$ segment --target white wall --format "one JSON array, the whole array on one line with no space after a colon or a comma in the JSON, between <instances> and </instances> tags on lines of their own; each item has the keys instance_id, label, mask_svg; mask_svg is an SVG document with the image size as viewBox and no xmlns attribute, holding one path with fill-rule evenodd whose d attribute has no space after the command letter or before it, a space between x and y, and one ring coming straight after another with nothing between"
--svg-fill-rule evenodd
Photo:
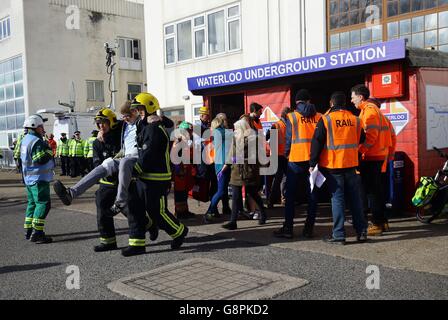
<instances>
[{"instance_id":1,"label":"white wall","mask_svg":"<svg viewBox=\"0 0 448 320\"><path fill-rule=\"evenodd\" d=\"M30 112L34 112L43 107L57 107L58 100L68 102L71 82L74 81L76 93L76 111L85 112L92 106L107 106L110 102L108 83L109 79L106 73L106 55L104 47L104 42L113 42L118 37L141 39L143 61L145 57L144 34L144 21L117 15L103 14L99 21L93 22L91 18L92 12L84 9L80 10L80 30L67 30L66 25L67 14L65 6L47 4L49 0L25 0L25 23L28 58L28 83ZM126 99L128 82L146 84L146 67L144 62L141 72L116 69L117 110ZM105 102L87 102L86 80L103 80ZM52 122L46 126L51 127ZM120 60L117 55L116 61Z\"/></svg>"},{"instance_id":2,"label":"white wall","mask_svg":"<svg viewBox=\"0 0 448 320\"><path fill-rule=\"evenodd\" d=\"M242 48L240 52L172 66L164 66L164 49L163 26L168 23L182 19L229 4L235 3L235 0L194 0L190 1L176 0L165 1L161 0L150 0L151 6L145 5L145 20L146 38L149 50L147 55L148 83L148 89L158 97L163 107L185 106L187 120L192 121L191 112L191 104L202 103L202 97L194 97L188 91L186 78L190 77L274 62L325 52L325 0L306 0L306 26L301 27L301 0L241 0ZM188 102L181 98L189 93L191 98ZM300 32L305 35L306 28L306 44Z\"/></svg>"},{"instance_id":3,"label":"white wall","mask_svg":"<svg viewBox=\"0 0 448 320\"><path fill-rule=\"evenodd\" d=\"M17 56L22 55L24 84L25 104L25 109L27 106L28 98L27 94L26 77L27 79L26 66L25 43L24 29L23 8L23 4L22 0L0 0L0 19L10 16L11 20L11 37L0 42L0 62L4 61ZM2 131L0 134L0 147L8 147L8 133L16 132L18 131Z\"/></svg>"}]
</instances>

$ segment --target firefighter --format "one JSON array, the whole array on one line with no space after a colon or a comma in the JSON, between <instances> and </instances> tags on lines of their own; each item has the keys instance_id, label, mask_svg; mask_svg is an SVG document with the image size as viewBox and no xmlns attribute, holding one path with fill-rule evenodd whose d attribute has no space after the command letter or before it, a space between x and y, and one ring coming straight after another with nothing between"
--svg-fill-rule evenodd
<instances>
[{"instance_id":1,"label":"firefighter","mask_svg":"<svg viewBox=\"0 0 448 320\"><path fill-rule=\"evenodd\" d=\"M71 159L71 177L73 178L77 177L84 172L83 160L84 156L84 142L81 138L81 134L79 130L74 133L74 137L75 138L70 141L69 150L69 155Z\"/></svg>"},{"instance_id":2,"label":"firefighter","mask_svg":"<svg viewBox=\"0 0 448 320\"><path fill-rule=\"evenodd\" d=\"M356 173L356 169L359 163L358 156L358 146L363 140L361 121L345 108L346 96L343 92L335 92L331 98L331 108L328 113L321 118L318 123L311 143L310 172L312 172L318 163L319 169L325 176L332 196L331 200L333 220L333 230L332 235L323 240L327 243L332 244L345 245L346 241L346 235L344 226L345 218L345 196L347 196L355 230L357 234L357 241L362 243L367 241L367 223L362 211L362 204L360 192L360 183Z\"/></svg>"},{"instance_id":3,"label":"firefighter","mask_svg":"<svg viewBox=\"0 0 448 320\"><path fill-rule=\"evenodd\" d=\"M305 191L308 196L308 208L307 217L302 235L307 238L312 238L316 216L318 199L316 189L311 192L309 182L309 166L311 147L311 141L317 125L322 115L316 111L316 107L310 103L311 97L307 89L301 89L296 95L296 101L297 107L295 112L288 114L287 121L285 155L288 159L286 186L286 194L285 221L283 227L273 233L275 237L293 239L293 232L295 209L295 201L297 193L297 189L301 180L305 180L306 189Z\"/></svg>"},{"instance_id":4,"label":"firefighter","mask_svg":"<svg viewBox=\"0 0 448 320\"><path fill-rule=\"evenodd\" d=\"M44 133L44 122L41 116L34 115L25 120L24 128L28 130L28 134L23 137L20 144L20 157L22 165L22 173L27 192L28 202L25 221L26 239L38 244L52 243L52 238L45 235L44 229L47 216L51 208L50 189L50 184L54 175L54 170L53 151L43 139Z\"/></svg>"},{"instance_id":5,"label":"firefighter","mask_svg":"<svg viewBox=\"0 0 448 320\"><path fill-rule=\"evenodd\" d=\"M368 198L372 213L372 223L369 227L368 232L370 236L381 236L387 224L384 207L381 182L381 170L384 161L389 153L390 130L387 121L376 104L369 100L370 96L370 91L365 85L357 85L351 89L352 97L352 102L357 108L361 110L360 117L362 126L366 136L365 142L359 146L359 151L362 156L360 167L361 178L364 192Z\"/></svg>"},{"instance_id":6,"label":"firefighter","mask_svg":"<svg viewBox=\"0 0 448 320\"><path fill-rule=\"evenodd\" d=\"M115 227L113 218L115 214L110 209L113 205L115 201L117 193L118 177L116 170L112 170L113 162L113 158L121 151L121 137L123 125L123 121L118 121L114 112L109 109L102 109L95 115L95 121L99 130L98 137L93 143L93 162L95 168L100 167L104 170L111 173L105 178L101 178L99 188L96 192L97 222L100 235L100 244L94 247L94 252L103 252L117 250L117 243ZM138 198L135 182L130 184L129 195L129 213L127 217L129 225L130 238L134 240L136 231L142 225L143 232L150 231L150 240L155 241L158 235L158 230L156 225L148 217L145 213L145 210ZM54 184L56 194L67 204L73 200L69 190L59 181Z\"/></svg>"},{"instance_id":7,"label":"firefighter","mask_svg":"<svg viewBox=\"0 0 448 320\"><path fill-rule=\"evenodd\" d=\"M170 139L164 127L162 118L158 117L156 113L160 108L158 100L151 93L141 93L133 100L132 105L140 110L144 110L147 116L147 123L138 134L137 138L137 142L139 153L136 169L140 177L137 183L138 191L140 197L144 202L147 210L160 229L169 234L173 239L170 247L174 250L180 248L188 232L188 228L178 221L167 209L167 194L171 184L170 156L169 151ZM141 231L138 235L138 229L133 239L130 239L129 247L123 250L122 255L129 256L141 254L145 252L145 238Z\"/></svg>"},{"instance_id":8,"label":"firefighter","mask_svg":"<svg viewBox=\"0 0 448 320\"><path fill-rule=\"evenodd\" d=\"M67 134L65 133L61 133L61 137L58 143L57 147L56 156L60 158L62 171L61 176L69 176L70 174L69 150L69 142L70 142L67 138Z\"/></svg>"},{"instance_id":9,"label":"firefighter","mask_svg":"<svg viewBox=\"0 0 448 320\"><path fill-rule=\"evenodd\" d=\"M93 169L93 144L96 139L98 134L98 130L94 130L91 132L92 136L88 138L85 142L84 147L84 155L86 168L87 172L91 172Z\"/></svg>"}]
</instances>

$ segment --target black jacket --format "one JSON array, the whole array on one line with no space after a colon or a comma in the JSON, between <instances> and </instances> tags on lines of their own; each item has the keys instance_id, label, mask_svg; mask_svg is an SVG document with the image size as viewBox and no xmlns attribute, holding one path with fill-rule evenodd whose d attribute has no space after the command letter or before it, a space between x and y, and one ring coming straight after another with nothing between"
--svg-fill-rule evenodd
<instances>
[{"instance_id":1,"label":"black jacket","mask_svg":"<svg viewBox=\"0 0 448 320\"><path fill-rule=\"evenodd\" d=\"M113 157L120 152L121 146L121 134L123 125L123 121L119 121L116 127L104 136L104 142L98 141L100 140L95 140L93 144L93 160L94 168L102 164L104 160ZM102 184L116 184L118 178L117 174L112 177L109 177L103 180Z\"/></svg>"},{"instance_id":2,"label":"black jacket","mask_svg":"<svg viewBox=\"0 0 448 320\"><path fill-rule=\"evenodd\" d=\"M140 172L142 180L149 181L170 181L171 177L169 147L170 139L165 129L163 120L145 124L139 128L142 130L137 134L137 142L139 153L138 162L137 160L138 167L137 171L141 170L143 172ZM154 175L158 177L153 179Z\"/></svg>"},{"instance_id":3,"label":"black jacket","mask_svg":"<svg viewBox=\"0 0 448 320\"><path fill-rule=\"evenodd\" d=\"M311 148L311 152L310 167L314 168L319 162L320 155L326 144L327 136L327 130L324 124L323 119L318 122L312 141ZM335 173L344 172L354 168L348 168L346 169L333 169L328 171ZM340 107L334 107L330 109L329 113L337 111L342 109L345 110L347 109ZM363 130L361 130L360 145L364 142L365 138L365 134Z\"/></svg>"}]
</instances>

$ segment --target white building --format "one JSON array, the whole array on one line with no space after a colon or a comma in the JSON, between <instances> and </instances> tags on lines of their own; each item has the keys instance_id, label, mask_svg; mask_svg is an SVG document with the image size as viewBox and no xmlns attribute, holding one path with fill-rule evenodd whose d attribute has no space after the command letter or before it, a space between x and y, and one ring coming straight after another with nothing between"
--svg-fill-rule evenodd
<instances>
[{"instance_id":1,"label":"white building","mask_svg":"<svg viewBox=\"0 0 448 320\"><path fill-rule=\"evenodd\" d=\"M106 55L104 43L120 42L120 47L117 51L116 84L117 93L116 102L118 108L130 96L145 90L146 68L143 58L145 54L144 37L143 4L121 0L0 0L0 147L7 147L21 129L25 117L43 108L64 108L58 106L58 101L69 102L73 96L71 88L73 82L76 95L75 102L77 112L85 112L94 107L104 107L110 105L109 77L106 71ZM51 132L53 118L49 115L50 121L47 125L47 132ZM83 132L83 136L89 136L90 132Z\"/></svg>"},{"instance_id":2,"label":"white building","mask_svg":"<svg viewBox=\"0 0 448 320\"><path fill-rule=\"evenodd\" d=\"M176 115L185 111L185 118L189 121L197 121L197 109L203 105L202 96L194 96L188 91L187 78L191 77L275 62L322 53L326 51L326 0L194 0L190 1L174 0L150 0L151 6L145 6L145 24L147 45L149 49L147 54L148 84L148 90L158 97L162 106L168 110L168 115Z\"/></svg>"}]
</instances>

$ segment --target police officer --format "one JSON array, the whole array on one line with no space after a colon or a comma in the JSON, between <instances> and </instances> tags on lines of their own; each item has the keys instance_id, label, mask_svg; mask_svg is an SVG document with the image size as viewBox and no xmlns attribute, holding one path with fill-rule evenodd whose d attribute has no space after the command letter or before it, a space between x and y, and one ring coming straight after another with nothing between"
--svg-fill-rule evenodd
<instances>
[{"instance_id":1,"label":"police officer","mask_svg":"<svg viewBox=\"0 0 448 320\"><path fill-rule=\"evenodd\" d=\"M53 239L45 235L44 229L47 216L51 208L50 191L50 183L53 179L54 171L53 151L43 139L44 132L44 122L41 116L34 115L25 120L24 128L28 130L28 134L24 136L20 144L20 157L22 165L22 173L27 192L28 202L25 221L26 239L38 244L51 243Z\"/></svg>"},{"instance_id":2,"label":"police officer","mask_svg":"<svg viewBox=\"0 0 448 320\"><path fill-rule=\"evenodd\" d=\"M84 155L87 173L93 170L93 144L96 139L98 134L98 130L93 130L91 134L93 135L85 141L84 148Z\"/></svg>"},{"instance_id":3,"label":"police officer","mask_svg":"<svg viewBox=\"0 0 448 320\"><path fill-rule=\"evenodd\" d=\"M370 91L365 85L357 85L351 89L352 98L352 102L357 108L361 110L360 117L362 126L366 136L365 142L359 146L359 151L362 157L360 168L363 189L369 200L372 213L372 225L369 226L368 234L371 236L377 236L381 235L385 228L387 222L384 209L384 202L381 185L381 170L384 160L388 157L389 151L388 141L391 141L389 127L387 121L376 104L369 100L370 96Z\"/></svg>"},{"instance_id":4,"label":"police officer","mask_svg":"<svg viewBox=\"0 0 448 320\"><path fill-rule=\"evenodd\" d=\"M358 147L363 138L361 133L362 129L360 120L345 108L346 96L343 92L335 92L331 98L331 108L328 113L321 118L317 125L312 141L311 148L310 173L318 163L319 169L326 176L328 185L332 196L331 200L333 220L333 234L323 240L327 243L345 245L346 237L344 226L345 218L345 202L346 194L349 201L349 206L357 236L358 243L367 241L367 223L362 212L362 205L360 191L360 184L356 172L359 163L358 158Z\"/></svg>"},{"instance_id":5,"label":"police officer","mask_svg":"<svg viewBox=\"0 0 448 320\"><path fill-rule=\"evenodd\" d=\"M288 163L286 183L286 196L285 219L283 227L274 232L274 236L293 239L293 230L295 210L295 201L297 193L297 188L301 179L304 180L309 201L307 218L303 232L303 237L312 238L316 216L317 206L317 196L316 191L310 192L309 178L309 166L311 142L316 126L322 115L316 111L315 106L310 103L311 97L309 93L306 89L301 89L296 95L296 102L297 106L296 111L288 114L286 126L286 138L285 155L288 159Z\"/></svg>"},{"instance_id":6,"label":"police officer","mask_svg":"<svg viewBox=\"0 0 448 320\"><path fill-rule=\"evenodd\" d=\"M171 246L172 249L177 249L181 247L188 232L188 228L178 221L167 209L167 193L171 185L171 176L169 147L170 139L164 127L162 118L158 117L156 113L160 108L158 100L151 93L141 93L132 101L132 106L145 111L147 116L147 124L138 132L137 141L139 152L139 157L136 165L136 169L139 174L140 178L137 184L139 196L143 200L152 219L155 220L158 227L168 233L173 239ZM123 256L129 256L141 254L145 252L145 237L142 229L140 227L140 234L135 233L134 238L130 238L129 247L122 251ZM137 216L136 220L140 220Z\"/></svg>"},{"instance_id":7,"label":"police officer","mask_svg":"<svg viewBox=\"0 0 448 320\"><path fill-rule=\"evenodd\" d=\"M61 137L59 141L58 142L56 155L60 158L61 162L61 167L62 171L61 176L69 176L70 174L69 150L69 141L67 137L66 133L61 133Z\"/></svg>"},{"instance_id":8,"label":"police officer","mask_svg":"<svg viewBox=\"0 0 448 320\"><path fill-rule=\"evenodd\" d=\"M74 133L74 137L75 138L70 141L69 150L69 155L71 159L71 177L73 178L77 177L81 174L82 174L84 170L83 166L84 150L84 142L81 138L81 134L79 130Z\"/></svg>"}]
</instances>

